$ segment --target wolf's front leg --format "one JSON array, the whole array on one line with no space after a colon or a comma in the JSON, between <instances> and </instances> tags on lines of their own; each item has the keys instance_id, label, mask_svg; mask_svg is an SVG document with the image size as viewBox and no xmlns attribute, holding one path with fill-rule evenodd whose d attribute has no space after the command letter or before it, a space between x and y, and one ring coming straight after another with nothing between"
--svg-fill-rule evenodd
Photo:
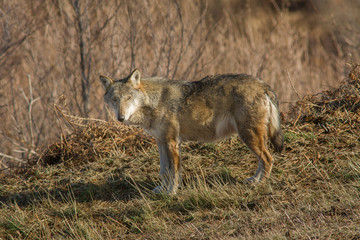
<instances>
[{"instance_id":1,"label":"wolf's front leg","mask_svg":"<svg viewBox=\"0 0 360 240\"><path fill-rule=\"evenodd\" d=\"M181 181L180 164L180 141L173 139L165 141L157 140L157 144L159 149L160 159L160 173L161 185L152 190L157 193L163 192L175 194L179 186Z\"/></svg>"}]
</instances>

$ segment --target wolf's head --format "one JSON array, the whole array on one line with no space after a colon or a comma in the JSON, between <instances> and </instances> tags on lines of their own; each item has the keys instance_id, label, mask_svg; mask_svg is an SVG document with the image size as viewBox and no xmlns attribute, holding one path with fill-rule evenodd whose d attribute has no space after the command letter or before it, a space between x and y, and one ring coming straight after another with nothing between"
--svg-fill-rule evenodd
<instances>
[{"instance_id":1,"label":"wolf's head","mask_svg":"<svg viewBox=\"0 0 360 240\"><path fill-rule=\"evenodd\" d=\"M100 79L106 91L104 96L104 100L114 111L118 120L124 122L131 124L138 124L136 118L136 114L139 110L145 103L147 99L147 95L142 85L140 71L135 69L129 76L123 79L118 80L114 80L108 77L104 76L100 76Z\"/></svg>"}]
</instances>

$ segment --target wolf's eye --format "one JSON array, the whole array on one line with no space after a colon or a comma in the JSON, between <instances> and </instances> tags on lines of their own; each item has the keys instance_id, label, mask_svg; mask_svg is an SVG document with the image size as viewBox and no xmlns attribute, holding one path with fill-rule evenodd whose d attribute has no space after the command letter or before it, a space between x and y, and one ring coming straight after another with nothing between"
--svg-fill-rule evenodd
<instances>
[{"instance_id":1,"label":"wolf's eye","mask_svg":"<svg viewBox=\"0 0 360 240\"><path fill-rule=\"evenodd\" d=\"M113 102L117 102L115 101L117 100L116 97L112 97L111 99Z\"/></svg>"},{"instance_id":2,"label":"wolf's eye","mask_svg":"<svg viewBox=\"0 0 360 240\"><path fill-rule=\"evenodd\" d=\"M124 99L129 100L133 97L131 95L127 95L129 96L125 96L127 97Z\"/></svg>"}]
</instances>

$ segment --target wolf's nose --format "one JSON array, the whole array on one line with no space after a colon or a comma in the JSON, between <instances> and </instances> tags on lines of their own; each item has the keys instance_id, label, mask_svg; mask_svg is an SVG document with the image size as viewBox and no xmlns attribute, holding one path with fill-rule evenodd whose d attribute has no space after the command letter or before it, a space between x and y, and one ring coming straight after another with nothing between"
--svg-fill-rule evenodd
<instances>
[{"instance_id":1,"label":"wolf's nose","mask_svg":"<svg viewBox=\"0 0 360 240\"><path fill-rule=\"evenodd\" d=\"M123 122L125 118L124 116L118 116L118 120L121 122Z\"/></svg>"}]
</instances>

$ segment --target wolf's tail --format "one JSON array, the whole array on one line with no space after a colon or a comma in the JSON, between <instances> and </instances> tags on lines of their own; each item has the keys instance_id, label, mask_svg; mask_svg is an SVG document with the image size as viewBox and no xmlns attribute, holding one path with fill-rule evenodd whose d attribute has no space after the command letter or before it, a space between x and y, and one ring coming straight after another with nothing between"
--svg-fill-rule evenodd
<instances>
[{"instance_id":1,"label":"wolf's tail","mask_svg":"<svg viewBox=\"0 0 360 240\"><path fill-rule=\"evenodd\" d=\"M275 151L280 153L282 151L284 144L283 134L281 129L280 116L278 104L278 102L274 93L272 92L268 93L269 101L269 114L268 131L268 135L272 144L274 147Z\"/></svg>"}]
</instances>

